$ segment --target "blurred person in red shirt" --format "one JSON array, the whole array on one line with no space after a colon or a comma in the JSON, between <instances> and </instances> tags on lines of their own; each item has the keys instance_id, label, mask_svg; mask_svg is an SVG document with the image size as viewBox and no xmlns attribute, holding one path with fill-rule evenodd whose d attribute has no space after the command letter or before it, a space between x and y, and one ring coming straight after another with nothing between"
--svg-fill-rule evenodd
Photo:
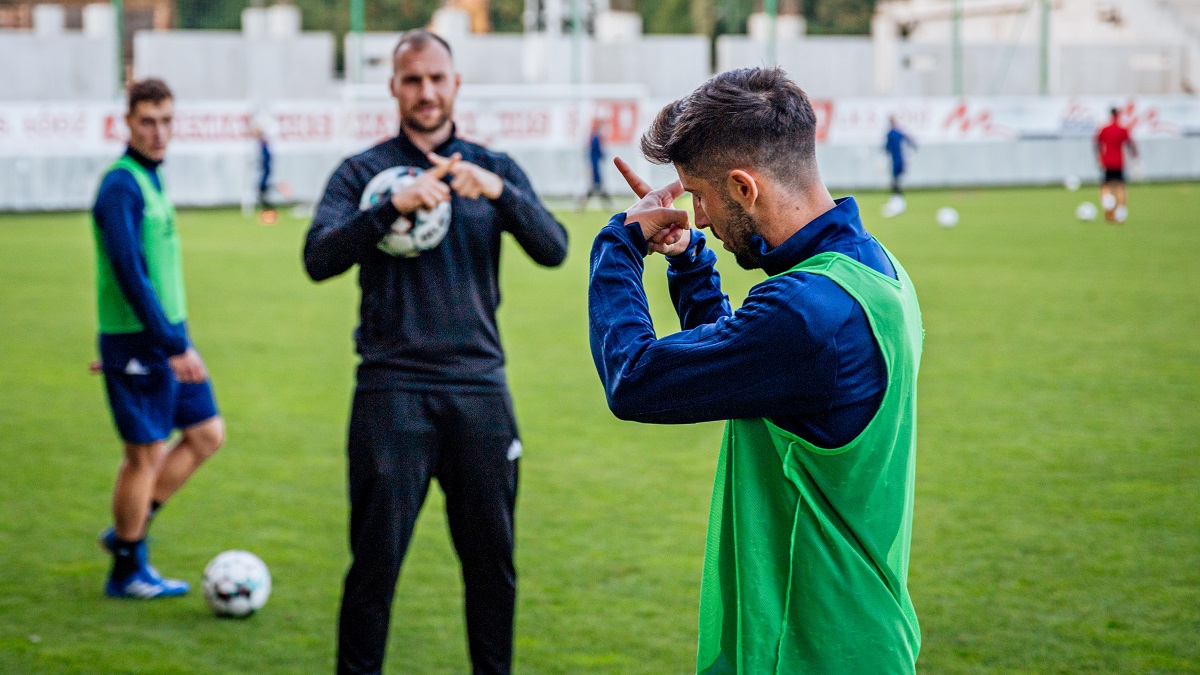
<instances>
[{"instance_id":1,"label":"blurred person in red shirt","mask_svg":"<svg viewBox=\"0 0 1200 675\"><path fill-rule=\"evenodd\" d=\"M1127 145L1132 159L1138 159L1138 152L1127 128L1120 125L1119 110L1114 107L1111 111L1111 122L1097 133L1095 144L1098 160L1103 172L1101 187L1101 204L1108 222L1124 223L1127 215L1124 157L1124 150Z\"/></svg>"}]
</instances>

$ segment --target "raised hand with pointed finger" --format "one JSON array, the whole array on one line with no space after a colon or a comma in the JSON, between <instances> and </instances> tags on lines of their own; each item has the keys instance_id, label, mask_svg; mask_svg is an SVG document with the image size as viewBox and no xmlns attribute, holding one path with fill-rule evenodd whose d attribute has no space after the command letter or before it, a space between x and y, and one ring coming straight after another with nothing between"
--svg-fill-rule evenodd
<instances>
[{"instance_id":1,"label":"raised hand with pointed finger","mask_svg":"<svg viewBox=\"0 0 1200 675\"><path fill-rule=\"evenodd\" d=\"M681 183L677 180L666 186L654 189L634 172L631 166L619 157L615 157L614 164L634 192L641 199L625 212L627 224L639 223L649 251L669 256L679 255L687 250L691 237L688 211L674 208L674 201L684 193Z\"/></svg>"}]
</instances>

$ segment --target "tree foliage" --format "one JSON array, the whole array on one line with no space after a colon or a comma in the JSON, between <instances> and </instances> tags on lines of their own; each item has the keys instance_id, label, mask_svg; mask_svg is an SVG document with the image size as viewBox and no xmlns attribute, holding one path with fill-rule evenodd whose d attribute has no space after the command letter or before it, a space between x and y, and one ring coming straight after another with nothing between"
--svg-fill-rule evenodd
<instances>
[{"instance_id":1,"label":"tree foliage","mask_svg":"<svg viewBox=\"0 0 1200 675\"><path fill-rule=\"evenodd\" d=\"M762 0L751 2L744 0L611 0L614 8L638 11L643 15L645 33L682 34L711 30L713 35L746 33L747 18L752 11L762 11ZM780 11L800 9L806 18L809 32L816 34L867 34L876 0L777 0ZM426 25L443 0L365 0L365 28L369 31L399 31ZM241 10L252 5L233 0L177 0L178 27L188 29L239 29ZM328 31L341 35L349 30L350 13L349 0L292 0L301 10L304 30ZM491 18L495 32L521 32L524 0L491 0Z\"/></svg>"}]
</instances>

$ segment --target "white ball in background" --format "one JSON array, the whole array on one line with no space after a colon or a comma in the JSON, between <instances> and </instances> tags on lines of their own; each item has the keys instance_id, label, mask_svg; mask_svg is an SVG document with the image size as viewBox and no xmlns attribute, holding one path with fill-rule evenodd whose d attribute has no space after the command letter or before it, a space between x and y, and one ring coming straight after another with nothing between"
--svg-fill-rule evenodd
<instances>
[{"instance_id":1,"label":"white ball in background","mask_svg":"<svg viewBox=\"0 0 1200 675\"><path fill-rule=\"evenodd\" d=\"M1115 208L1114 213L1114 217L1117 223L1124 223L1127 217L1127 207L1123 205L1120 205Z\"/></svg>"},{"instance_id":2,"label":"white ball in background","mask_svg":"<svg viewBox=\"0 0 1200 675\"><path fill-rule=\"evenodd\" d=\"M1098 209L1093 203L1085 201L1079 204L1075 210L1075 214L1078 220L1087 222L1095 220L1098 214Z\"/></svg>"},{"instance_id":3,"label":"white ball in background","mask_svg":"<svg viewBox=\"0 0 1200 675\"><path fill-rule=\"evenodd\" d=\"M957 225L959 221L959 215L957 211L950 207L941 207L936 214L936 219L939 225L943 227L953 227Z\"/></svg>"},{"instance_id":4,"label":"white ball in background","mask_svg":"<svg viewBox=\"0 0 1200 675\"><path fill-rule=\"evenodd\" d=\"M1068 175L1064 181L1064 187L1069 191L1077 191L1081 185L1081 181L1079 177L1074 175Z\"/></svg>"},{"instance_id":5,"label":"white ball in background","mask_svg":"<svg viewBox=\"0 0 1200 675\"><path fill-rule=\"evenodd\" d=\"M882 208L882 215L889 218L900 215L906 211L906 200L902 195L892 194Z\"/></svg>"}]
</instances>

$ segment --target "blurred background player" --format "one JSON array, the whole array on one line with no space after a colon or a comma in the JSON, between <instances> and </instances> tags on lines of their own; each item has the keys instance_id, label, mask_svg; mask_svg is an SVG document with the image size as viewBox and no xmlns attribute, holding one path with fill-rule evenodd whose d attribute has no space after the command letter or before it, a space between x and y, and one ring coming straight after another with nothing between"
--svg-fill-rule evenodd
<instances>
[{"instance_id":1,"label":"blurred background player","mask_svg":"<svg viewBox=\"0 0 1200 675\"><path fill-rule=\"evenodd\" d=\"M884 150L888 153L891 163L891 196L884 206L883 214L887 217L898 215L906 211L906 204L901 185L901 178L906 168L904 146L907 145L915 151L917 146L911 137L899 130L894 115L889 115L889 129L886 135Z\"/></svg>"},{"instance_id":2,"label":"blurred background player","mask_svg":"<svg viewBox=\"0 0 1200 675\"><path fill-rule=\"evenodd\" d=\"M577 210L581 212L586 208L587 202L594 195L600 197L606 209L611 209L611 200L604 188L602 174L602 165L605 155L603 143L602 122L599 118L592 122L589 138L589 162L591 178L591 183L586 193L580 199Z\"/></svg>"},{"instance_id":3,"label":"blurred background player","mask_svg":"<svg viewBox=\"0 0 1200 675\"><path fill-rule=\"evenodd\" d=\"M172 92L162 80L148 79L133 83L128 90L129 143L126 153L111 166L101 182L93 212L97 262L99 362L92 365L103 373L108 399L125 451L113 491L113 526L101 532L100 542L114 557L104 592L113 597L152 598L182 595L190 589L186 582L163 578L150 563L144 536L151 517L223 443L224 432L204 363L188 339L187 312L174 207L165 194L158 170L170 140L174 108ZM167 442L175 428L183 431L174 443Z\"/></svg>"},{"instance_id":4,"label":"blurred background player","mask_svg":"<svg viewBox=\"0 0 1200 675\"><path fill-rule=\"evenodd\" d=\"M254 131L259 147L259 168L258 201L261 211L259 217L261 222L265 224L274 224L277 220L278 214L274 206L269 200L269 192L271 188L272 154L266 133L261 126L256 126Z\"/></svg>"},{"instance_id":5,"label":"blurred background player","mask_svg":"<svg viewBox=\"0 0 1200 675\"><path fill-rule=\"evenodd\" d=\"M1096 136L1095 145L1098 161L1103 172L1100 191L1101 203L1107 222L1123 223L1127 217L1124 150L1127 145L1131 157L1136 160L1138 156L1137 148L1127 129L1120 124L1118 108L1110 109L1111 120L1108 125L1100 129Z\"/></svg>"},{"instance_id":6,"label":"blurred background player","mask_svg":"<svg viewBox=\"0 0 1200 675\"><path fill-rule=\"evenodd\" d=\"M458 138L452 116L460 84L449 45L437 35L421 30L405 33L394 50L391 91L398 103L401 128L397 136L343 162L329 181L310 228L304 251L305 269L315 282L342 274L357 263L362 299L356 347L361 356L348 433L351 567L346 574L339 621L338 673L378 673L382 670L395 585L422 504L434 477L443 491L452 541L461 563L469 651L475 674L503 674L511 671L516 584L514 515L521 444L508 388L496 319L500 295L498 271L502 233L508 232L534 261L544 266L560 266L567 253L567 232L540 202L523 171L508 156ZM394 257L376 246L397 220L450 201L450 224L445 236L415 257ZM363 195L374 179L395 172L416 176L376 204L362 208Z\"/></svg>"}]
</instances>

